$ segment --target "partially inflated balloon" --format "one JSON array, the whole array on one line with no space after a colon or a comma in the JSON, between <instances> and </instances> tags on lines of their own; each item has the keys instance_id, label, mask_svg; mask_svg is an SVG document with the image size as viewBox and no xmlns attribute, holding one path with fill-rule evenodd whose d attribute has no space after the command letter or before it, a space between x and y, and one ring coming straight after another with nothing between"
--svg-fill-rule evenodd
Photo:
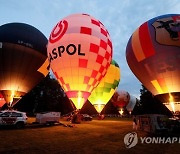
<instances>
[{"instance_id":1,"label":"partially inflated balloon","mask_svg":"<svg viewBox=\"0 0 180 154\"><path fill-rule=\"evenodd\" d=\"M137 102L137 98L131 95L130 94L130 98L129 102L126 107L127 111L131 114L131 113L133 110Z\"/></svg>"},{"instance_id":2,"label":"partially inflated balloon","mask_svg":"<svg viewBox=\"0 0 180 154\"><path fill-rule=\"evenodd\" d=\"M109 34L105 27L100 21L89 15L85 14L74 14L66 17L57 24L51 32L48 44L48 55L51 67L54 74L67 95L71 99L75 105L77 109L81 109L81 108L91 93L93 89L97 86L106 73L112 59L112 45Z\"/></svg>"},{"instance_id":3,"label":"partially inflated balloon","mask_svg":"<svg viewBox=\"0 0 180 154\"><path fill-rule=\"evenodd\" d=\"M98 113L100 113L104 107L106 105L113 95L117 88L120 80L120 69L117 63L113 60L112 60L111 64L107 71L106 75L104 77L100 82L98 86L94 89L88 99L95 108L96 109Z\"/></svg>"},{"instance_id":4,"label":"partially inflated balloon","mask_svg":"<svg viewBox=\"0 0 180 154\"><path fill-rule=\"evenodd\" d=\"M33 27L29 25L21 23L11 23L0 26L0 91L4 97L7 103L14 104L23 96L28 92L42 79L48 74L48 66L49 64L47 58L46 49L47 39L40 31Z\"/></svg>"},{"instance_id":5,"label":"partially inflated balloon","mask_svg":"<svg viewBox=\"0 0 180 154\"><path fill-rule=\"evenodd\" d=\"M128 64L132 71L136 76L143 84L143 85L155 95L160 98L164 102L169 102L170 96L175 100L172 101L179 102L180 100L180 15L178 14L169 15L165 15L154 18L146 22L139 27L132 35L128 43L126 51L126 56Z\"/></svg>"}]
</instances>

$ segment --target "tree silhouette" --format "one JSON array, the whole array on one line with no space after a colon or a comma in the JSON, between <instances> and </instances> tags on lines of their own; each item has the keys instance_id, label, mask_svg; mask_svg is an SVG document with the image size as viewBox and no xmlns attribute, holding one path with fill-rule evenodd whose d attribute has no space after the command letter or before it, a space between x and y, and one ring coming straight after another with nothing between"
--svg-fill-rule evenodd
<instances>
[{"instance_id":1,"label":"tree silhouette","mask_svg":"<svg viewBox=\"0 0 180 154\"><path fill-rule=\"evenodd\" d=\"M141 94L140 98L140 102L136 105L132 113L133 114L137 115L144 114L161 114L165 115L172 116L172 114L165 105L152 95L153 94L149 91L142 85L142 89L140 89L140 94Z\"/></svg>"},{"instance_id":2,"label":"tree silhouette","mask_svg":"<svg viewBox=\"0 0 180 154\"><path fill-rule=\"evenodd\" d=\"M96 110L93 105L88 101L90 100L87 100L86 103L85 103L80 111L81 114L90 114L88 115L98 114Z\"/></svg>"},{"instance_id":3,"label":"tree silhouette","mask_svg":"<svg viewBox=\"0 0 180 154\"><path fill-rule=\"evenodd\" d=\"M49 75L33 89L20 100L14 107L15 108L21 111L24 111L33 114L37 112L52 111L57 111L62 113L63 114L69 113L69 112L73 111L73 107L72 104L65 94L63 90L56 79L50 77L52 76Z\"/></svg>"}]
</instances>

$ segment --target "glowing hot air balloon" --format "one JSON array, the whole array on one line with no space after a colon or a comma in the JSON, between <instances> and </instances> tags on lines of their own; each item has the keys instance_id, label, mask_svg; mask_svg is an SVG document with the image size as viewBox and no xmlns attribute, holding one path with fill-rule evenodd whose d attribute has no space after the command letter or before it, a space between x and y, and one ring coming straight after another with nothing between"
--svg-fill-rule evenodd
<instances>
[{"instance_id":1,"label":"glowing hot air balloon","mask_svg":"<svg viewBox=\"0 0 180 154\"><path fill-rule=\"evenodd\" d=\"M94 89L88 99L95 108L96 109L98 113L100 113L104 107L106 105L113 95L117 88L120 80L120 69L117 63L113 60L112 60L111 64L107 71L106 75L104 77L100 82L98 86Z\"/></svg>"},{"instance_id":2,"label":"glowing hot air balloon","mask_svg":"<svg viewBox=\"0 0 180 154\"><path fill-rule=\"evenodd\" d=\"M81 108L91 93L93 89L97 86L106 73L112 59L112 45L109 34L105 27L100 21L89 15L85 14L73 14L63 19L55 26L50 35L48 46L48 56L52 70L57 79L67 95L71 99L75 105L77 109L81 109Z\"/></svg>"},{"instance_id":3,"label":"glowing hot air balloon","mask_svg":"<svg viewBox=\"0 0 180 154\"><path fill-rule=\"evenodd\" d=\"M128 64L132 71L136 76L143 84L153 94L164 102L168 103L169 105L169 101L180 102L180 14L172 14L168 15L165 15L154 18L146 22L139 27L132 35L128 43L126 51L126 56ZM180 111L180 105L177 105L175 108L179 106Z\"/></svg>"},{"instance_id":4,"label":"glowing hot air balloon","mask_svg":"<svg viewBox=\"0 0 180 154\"><path fill-rule=\"evenodd\" d=\"M0 91L4 97L4 98L9 105L12 106L24 95L28 92L42 79L49 73L47 68L49 64L47 58L46 49L47 39L40 31L33 27L29 25L21 23L11 23L0 26Z\"/></svg>"},{"instance_id":5,"label":"glowing hot air balloon","mask_svg":"<svg viewBox=\"0 0 180 154\"><path fill-rule=\"evenodd\" d=\"M124 107L129 103L130 97L129 93L125 91L118 91L113 95L112 100L113 105L117 108L120 114L122 115L124 111L123 110Z\"/></svg>"}]
</instances>

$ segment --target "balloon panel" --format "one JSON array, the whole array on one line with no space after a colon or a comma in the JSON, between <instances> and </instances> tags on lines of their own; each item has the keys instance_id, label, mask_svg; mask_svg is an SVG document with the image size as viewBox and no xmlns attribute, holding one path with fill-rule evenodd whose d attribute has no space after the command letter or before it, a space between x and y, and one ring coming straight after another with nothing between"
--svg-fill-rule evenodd
<instances>
[{"instance_id":1,"label":"balloon panel","mask_svg":"<svg viewBox=\"0 0 180 154\"><path fill-rule=\"evenodd\" d=\"M83 104L89 96L92 90L98 85L100 81L104 76L110 64L112 57L112 45L109 34L106 29L101 22L91 16L84 14L75 14L67 17L60 21L55 27L51 33L49 40L48 47L48 55L51 67L54 74L69 98L72 100L76 107L76 108L80 109Z\"/></svg>"},{"instance_id":2,"label":"balloon panel","mask_svg":"<svg viewBox=\"0 0 180 154\"><path fill-rule=\"evenodd\" d=\"M5 101L3 96L0 92L0 108L7 102Z\"/></svg>"},{"instance_id":3,"label":"balloon panel","mask_svg":"<svg viewBox=\"0 0 180 154\"><path fill-rule=\"evenodd\" d=\"M98 106L103 105L105 106L111 98L116 90L118 86L120 79L120 69L117 63L113 60L112 60L111 64L107 71L106 75L104 77L100 82L98 86L94 89L88 99L91 103L93 105L101 112L100 107ZM103 109L102 107L101 109Z\"/></svg>"},{"instance_id":4,"label":"balloon panel","mask_svg":"<svg viewBox=\"0 0 180 154\"><path fill-rule=\"evenodd\" d=\"M29 26L29 25L19 23L17 24L9 24L1 26L0 25L0 39L1 43L0 50L0 90L4 97L7 103L11 102L12 104L13 99L15 100L19 99L28 92L43 78L48 74L48 67L49 63L47 57L44 53L46 53L46 51L41 51L41 49L45 49L44 46L46 46L47 40L44 35L37 30L33 27L31 27L30 35L28 36L29 35L24 36L24 34L28 34ZM34 36L38 37L40 41L39 43L41 43L46 39L46 43L37 45L37 41L35 44L35 48L33 45L31 40L35 38L32 38ZM22 42L26 42L26 44L17 43L19 39ZM3 41L3 37L1 35L5 35L6 34L7 31L7 34ZM22 28L22 31L19 31L19 29L16 31L17 28ZM12 35L12 39L10 34L8 36L10 31ZM35 33L39 33L41 34L35 34L33 35L33 31ZM29 47L29 44L31 44L31 47ZM35 49L39 49L40 50L35 50ZM21 32L20 34L17 32Z\"/></svg>"},{"instance_id":5,"label":"balloon panel","mask_svg":"<svg viewBox=\"0 0 180 154\"><path fill-rule=\"evenodd\" d=\"M7 102L3 99L2 101L0 98L0 108Z\"/></svg>"},{"instance_id":6,"label":"balloon panel","mask_svg":"<svg viewBox=\"0 0 180 154\"><path fill-rule=\"evenodd\" d=\"M150 20L141 25L132 35L128 43L126 50L126 56L128 64L132 71L147 89L151 91L154 95L167 94L175 92L180 92L180 62L180 26L179 22L180 18L180 15L176 14L172 15L166 15L157 17Z\"/></svg>"}]
</instances>

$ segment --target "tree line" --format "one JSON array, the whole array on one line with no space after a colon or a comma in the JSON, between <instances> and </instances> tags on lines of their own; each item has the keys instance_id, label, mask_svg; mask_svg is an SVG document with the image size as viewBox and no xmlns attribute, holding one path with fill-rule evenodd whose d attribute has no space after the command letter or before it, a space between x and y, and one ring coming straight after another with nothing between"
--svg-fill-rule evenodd
<instances>
[{"instance_id":1,"label":"tree line","mask_svg":"<svg viewBox=\"0 0 180 154\"><path fill-rule=\"evenodd\" d=\"M49 74L34 88L21 99L14 107L15 109L26 112L33 115L38 112L53 111L61 112L63 114L67 114L71 112L75 109L75 107L72 102L68 98L64 92L62 88L56 79ZM136 115L143 114L159 114L172 115L172 114L157 98L153 96L151 92L149 91L142 85L142 87L140 90L140 101L137 101L136 105L132 113L132 114ZM91 103L87 100L87 101L81 110L81 113L86 113L91 115L93 114L97 114L96 110L94 108ZM118 114L118 110L114 107L111 100L110 100L105 107L102 112L102 114ZM129 114L128 113L125 107L125 114ZM3 106L4 109L7 106Z\"/></svg>"}]
</instances>

